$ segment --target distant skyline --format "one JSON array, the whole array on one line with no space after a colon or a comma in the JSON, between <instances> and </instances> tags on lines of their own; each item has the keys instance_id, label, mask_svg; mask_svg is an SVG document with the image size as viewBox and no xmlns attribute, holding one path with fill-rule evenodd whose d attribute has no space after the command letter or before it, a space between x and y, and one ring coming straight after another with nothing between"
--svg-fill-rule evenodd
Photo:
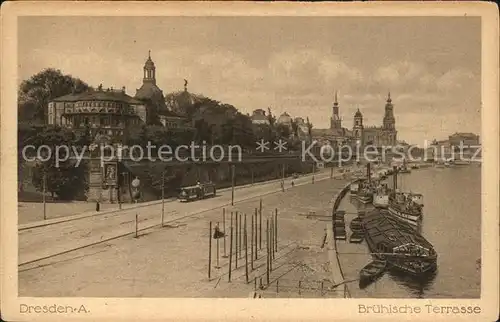
<instances>
[{"instance_id":1,"label":"distant skyline","mask_svg":"<svg viewBox=\"0 0 500 322\"><path fill-rule=\"evenodd\" d=\"M387 93L391 92L399 139L422 146L424 140L444 139L455 132L481 133L481 26L479 17L224 17L20 17L19 22L18 56L19 83L45 68L57 68L94 86L121 88L125 86L128 94L133 96L142 83L142 68L150 50L156 66L157 84L165 94L183 89L184 79L189 81L188 90L236 106L242 113L249 113L258 108L270 107L277 116L285 111L293 116L309 117L315 128L328 128L336 89L344 128L352 128L354 112L359 108L363 114L365 126L381 125Z\"/></svg>"}]
</instances>

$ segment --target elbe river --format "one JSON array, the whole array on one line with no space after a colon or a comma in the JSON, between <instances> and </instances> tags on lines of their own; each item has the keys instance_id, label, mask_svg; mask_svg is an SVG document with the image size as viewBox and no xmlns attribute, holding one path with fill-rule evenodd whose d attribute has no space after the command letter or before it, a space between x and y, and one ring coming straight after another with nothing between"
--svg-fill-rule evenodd
<instances>
[{"instance_id":1,"label":"elbe river","mask_svg":"<svg viewBox=\"0 0 500 322\"><path fill-rule=\"evenodd\" d=\"M423 281L416 281L403 275L387 273L374 283L361 291L356 283L352 283L348 286L353 298L476 298L480 297L481 279L480 266L477 262L481 255L481 167L476 164L446 168L427 168L412 170L411 174L398 174L398 187L403 191L410 191L424 194L424 214L422 234L434 247L438 255L438 268L436 274ZM355 260L347 259L348 265L342 265L346 275L353 276L369 261L369 255ZM338 209L344 209L348 212L356 212L360 206L351 201L348 194ZM392 186L392 177L388 177L387 182ZM365 241L363 247L368 251ZM341 255L341 261L343 263L342 257L351 255ZM345 245L346 249L351 246Z\"/></svg>"}]
</instances>

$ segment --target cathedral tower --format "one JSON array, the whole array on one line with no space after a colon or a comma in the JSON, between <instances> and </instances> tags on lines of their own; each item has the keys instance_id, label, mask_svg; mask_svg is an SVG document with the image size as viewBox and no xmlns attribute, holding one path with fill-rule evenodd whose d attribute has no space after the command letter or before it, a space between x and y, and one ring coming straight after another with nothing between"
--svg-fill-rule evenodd
<instances>
[{"instance_id":1,"label":"cathedral tower","mask_svg":"<svg viewBox=\"0 0 500 322\"><path fill-rule=\"evenodd\" d=\"M339 107L338 103L337 90L335 93L334 105L333 103L332 111L331 124L330 128L333 129L340 129L342 128L341 119L339 115Z\"/></svg>"},{"instance_id":2,"label":"cathedral tower","mask_svg":"<svg viewBox=\"0 0 500 322\"><path fill-rule=\"evenodd\" d=\"M364 128L363 123L363 117L358 107L357 111L354 116L353 136L357 143L358 143L363 146L363 132Z\"/></svg>"},{"instance_id":3,"label":"cathedral tower","mask_svg":"<svg viewBox=\"0 0 500 322\"><path fill-rule=\"evenodd\" d=\"M393 112L393 106L391 97L389 92L385 107L385 112L383 120L383 128L386 130L395 130L395 118Z\"/></svg>"}]
</instances>

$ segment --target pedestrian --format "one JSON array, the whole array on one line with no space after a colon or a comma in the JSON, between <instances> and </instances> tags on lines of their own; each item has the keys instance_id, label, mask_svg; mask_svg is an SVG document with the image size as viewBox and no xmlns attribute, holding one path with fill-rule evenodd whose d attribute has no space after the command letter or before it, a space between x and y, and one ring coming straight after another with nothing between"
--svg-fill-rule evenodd
<instances>
[{"instance_id":1,"label":"pedestrian","mask_svg":"<svg viewBox=\"0 0 500 322\"><path fill-rule=\"evenodd\" d=\"M294 187L294 181L292 179L291 183L291 186Z\"/></svg>"}]
</instances>

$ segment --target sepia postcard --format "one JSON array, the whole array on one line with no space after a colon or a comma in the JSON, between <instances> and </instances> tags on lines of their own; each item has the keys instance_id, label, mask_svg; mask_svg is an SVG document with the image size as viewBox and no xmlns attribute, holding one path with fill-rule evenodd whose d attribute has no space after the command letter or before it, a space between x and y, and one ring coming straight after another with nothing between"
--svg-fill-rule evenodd
<instances>
[{"instance_id":1,"label":"sepia postcard","mask_svg":"<svg viewBox=\"0 0 500 322\"><path fill-rule=\"evenodd\" d=\"M35 2L5 2L1 8L2 50L1 75L1 318L7 321L68 320L326 321L409 320L495 321L499 316L499 18L496 4L480 2L429 3L393 2L354 3L230 2Z\"/></svg>"}]
</instances>

